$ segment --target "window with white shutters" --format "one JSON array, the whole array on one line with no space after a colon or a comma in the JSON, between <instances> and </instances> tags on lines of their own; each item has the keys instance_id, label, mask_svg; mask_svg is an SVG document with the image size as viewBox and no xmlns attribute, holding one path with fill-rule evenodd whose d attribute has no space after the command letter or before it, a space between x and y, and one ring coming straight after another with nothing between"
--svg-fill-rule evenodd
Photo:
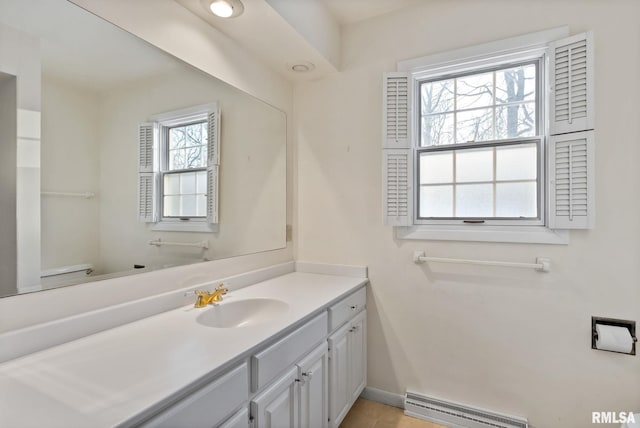
<instances>
[{"instance_id":1,"label":"window with white shutters","mask_svg":"<svg viewBox=\"0 0 640 428\"><path fill-rule=\"evenodd\" d=\"M457 59L454 54L406 61L402 72L384 73L383 82L383 216L386 225L398 226L398 237L410 239L443 239L518 242L567 243L565 229L593 228L594 223L594 163L593 42L591 33L557 39L563 28L478 47L478 55L467 49Z\"/></svg>"},{"instance_id":2,"label":"window with white shutters","mask_svg":"<svg viewBox=\"0 0 640 428\"><path fill-rule=\"evenodd\" d=\"M215 231L218 220L218 181L220 153L219 124L220 114L216 103L154 115L153 122L140 125L139 140L140 155L139 178L139 216L141 222L154 223L153 230L180 231Z\"/></svg>"}]
</instances>

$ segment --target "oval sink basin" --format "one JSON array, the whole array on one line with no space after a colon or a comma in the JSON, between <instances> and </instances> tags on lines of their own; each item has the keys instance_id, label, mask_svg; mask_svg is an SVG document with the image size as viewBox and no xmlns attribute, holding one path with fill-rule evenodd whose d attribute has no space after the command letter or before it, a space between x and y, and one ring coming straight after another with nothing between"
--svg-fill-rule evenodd
<instances>
[{"instance_id":1,"label":"oval sink basin","mask_svg":"<svg viewBox=\"0 0 640 428\"><path fill-rule=\"evenodd\" d=\"M283 314L288 310L289 306L286 302L279 300L267 298L253 298L235 301L225 302L218 305L210 307L196 317L197 322L205 326L217 328L233 328L253 326L269 321Z\"/></svg>"}]
</instances>

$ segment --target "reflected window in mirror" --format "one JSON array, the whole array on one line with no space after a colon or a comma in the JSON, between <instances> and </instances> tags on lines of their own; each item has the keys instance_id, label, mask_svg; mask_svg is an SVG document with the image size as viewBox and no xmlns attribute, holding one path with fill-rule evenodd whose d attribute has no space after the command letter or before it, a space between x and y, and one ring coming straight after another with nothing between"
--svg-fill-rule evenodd
<instances>
[{"instance_id":1,"label":"reflected window in mirror","mask_svg":"<svg viewBox=\"0 0 640 428\"><path fill-rule=\"evenodd\" d=\"M163 127L161 133L161 158L165 158L161 165L160 171L161 179L161 211L163 220L177 218L182 221L186 221L206 217L207 177L207 130L206 121L170 127Z\"/></svg>"},{"instance_id":2,"label":"reflected window in mirror","mask_svg":"<svg viewBox=\"0 0 640 428\"><path fill-rule=\"evenodd\" d=\"M144 222L153 224L152 230L191 232L202 232L217 231L218 217L219 147L219 111L217 103L213 103L152 116L151 122L140 125L139 202L139 218Z\"/></svg>"}]
</instances>

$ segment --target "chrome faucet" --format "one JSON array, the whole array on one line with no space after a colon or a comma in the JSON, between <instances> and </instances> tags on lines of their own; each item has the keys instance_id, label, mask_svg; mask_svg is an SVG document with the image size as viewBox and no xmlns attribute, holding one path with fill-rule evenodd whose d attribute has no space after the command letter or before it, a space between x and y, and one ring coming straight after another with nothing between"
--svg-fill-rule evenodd
<instances>
[{"instance_id":1,"label":"chrome faucet","mask_svg":"<svg viewBox=\"0 0 640 428\"><path fill-rule=\"evenodd\" d=\"M194 305L195 308L201 308L213 303L217 303L223 301L223 296L227 294L228 289L224 288L222 283L220 283L213 292L210 293L206 291L196 290L194 293L198 296Z\"/></svg>"}]
</instances>

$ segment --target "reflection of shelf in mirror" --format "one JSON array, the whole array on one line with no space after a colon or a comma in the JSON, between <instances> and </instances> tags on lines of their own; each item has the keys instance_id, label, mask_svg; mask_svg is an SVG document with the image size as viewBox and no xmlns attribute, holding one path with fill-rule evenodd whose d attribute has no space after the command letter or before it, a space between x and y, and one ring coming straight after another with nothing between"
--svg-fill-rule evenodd
<instances>
[{"instance_id":1,"label":"reflection of shelf in mirror","mask_svg":"<svg viewBox=\"0 0 640 428\"><path fill-rule=\"evenodd\" d=\"M174 246L191 247L195 247L205 249L209 249L209 244L208 240L206 240L194 243L175 242L167 241L163 241L160 239L152 240L148 242L149 245L153 245L158 247L163 246Z\"/></svg>"},{"instance_id":2,"label":"reflection of shelf in mirror","mask_svg":"<svg viewBox=\"0 0 640 428\"><path fill-rule=\"evenodd\" d=\"M58 192L45 191L41 192L42 197L43 196L49 196L70 197L74 197L86 199L90 199L95 197L97 195L93 192L81 192L77 193L71 192Z\"/></svg>"}]
</instances>

